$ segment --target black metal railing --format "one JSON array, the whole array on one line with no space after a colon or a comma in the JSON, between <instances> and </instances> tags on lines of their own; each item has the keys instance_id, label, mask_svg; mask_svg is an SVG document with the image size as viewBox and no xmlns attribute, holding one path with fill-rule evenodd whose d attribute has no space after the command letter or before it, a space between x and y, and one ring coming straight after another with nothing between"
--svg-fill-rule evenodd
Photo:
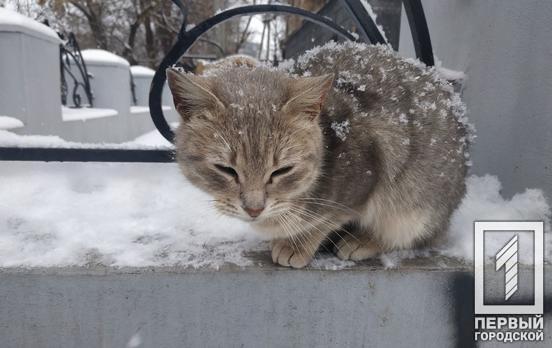
<instances>
[{"instance_id":1,"label":"black metal railing","mask_svg":"<svg viewBox=\"0 0 552 348\"><path fill-rule=\"evenodd\" d=\"M79 108L83 106L93 107L93 95L90 83L91 76L88 71L79 46L74 34L69 32L66 41L63 34L59 34L60 38L65 41L60 45L60 65L61 87L61 93L62 105L68 106L69 87L67 80L67 75L71 80L72 90L71 97L74 107ZM84 106L81 93L84 93L87 102Z\"/></svg>"},{"instance_id":2,"label":"black metal railing","mask_svg":"<svg viewBox=\"0 0 552 348\"><path fill-rule=\"evenodd\" d=\"M130 81L130 88L132 101L133 105L135 105L136 106L138 102L136 95L136 86L132 72L129 69Z\"/></svg>"},{"instance_id":3,"label":"black metal railing","mask_svg":"<svg viewBox=\"0 0 552 348\"><path fill-rule=\"evenodd\" d=\"M302 9L289 6L269 4L271 5L253 5L234 8L221 12L197 25L190 30L186 30L186 20L183 21L176 43L163 60L157 70L152 81L149 97L150 113L154 124L160 133L171 142L174 140L174 134L164 116L162 108L162 94L166 79L165 70L179 60L196 41L201 39L200 36L216 25L220 23L235 17L266 13L276 13L297 15L326 28L345 39L353 41L357 40L352 34L329 19ZM174 161L174 153L169 150L93 149L31 148L0 147L0 160L47 161L154 162L167 162ZM408 18L417 57L429 66L433 65L433 53L427 25L422 5L420 0L403 0L404 7ZM359 0L343 0L351 15L359 27L360 40L372 43L386 43L373 20ZM179 0L171 0L181 9L184 19L187 15L186 6ZM85 86L89 86L88 75L83 64L83 71L86 78ZM92 104L92 93L86 95ZM79 57L84 64L79 53Z\"/></svg>"}]
</instances>

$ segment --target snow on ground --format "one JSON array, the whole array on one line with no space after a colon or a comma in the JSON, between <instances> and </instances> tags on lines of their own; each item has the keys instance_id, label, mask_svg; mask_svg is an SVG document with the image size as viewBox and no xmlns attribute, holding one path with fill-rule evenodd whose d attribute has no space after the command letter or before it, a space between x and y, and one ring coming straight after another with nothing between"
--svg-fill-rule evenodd
<instances>
[{"instance_id":1,"label":"snow on ground","mask_svg":"<svg viewBox=\"0 0 552 348\"><path fill-rule=\"evenodd\" d=\"M186 182L175 164L141 164L25 163L3 162L0 174L0 266L55 266L101 264L119 266L183 265L197 267L206 266L217 267L226 262L244 266L252 262L241 255L242 251L263 247L259 240L246 224L220 216L210 208L209 198Z\"/></svg>"},{"instance_id":2,"label":"snow on ground","mask_svg":"<svg viewBox=\"0 0 552 348\"><path fill-rule=\"evenodd\" d=\"M246 251L269 250L268 242L264 240L245 223L218 215L210 205L210 198L190 185L179 172L176 164L67 163L2 162L0 173L0 267L90 265L133 266L178 265L194 267L218 267L228 262L242 267L253 263L243 255ZM462 205L453 216L449 244L440 251L445 254L468 259L472 259L473 219L544 219L550 210L539 190L528 190L508 200L499 195L500 184L494 176L472 177L467 179L468 193ZM319 269L339 269L351 267L354 263L340 261L329 255L323 255L312 265ZM401 258L417 256L420 252L386 254L381 259L386 267L395 267ZM548 253L552 250L549 237Z\"/></svg>"}]
</instances>

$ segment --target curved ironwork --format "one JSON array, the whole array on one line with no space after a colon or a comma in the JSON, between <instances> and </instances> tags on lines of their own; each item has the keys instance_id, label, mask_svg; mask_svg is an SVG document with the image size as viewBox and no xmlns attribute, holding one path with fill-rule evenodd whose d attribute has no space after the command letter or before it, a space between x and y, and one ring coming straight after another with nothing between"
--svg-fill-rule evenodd
<instances>
[{"instance_id":1,"label":"curved ironwork","mask_svg":"<svg viewBox=\"0 0 552 348\"><path fill-rule=\"evenodd\" d=\"M416 55L418 58L428 66L434 66L434 56L429 31L422 4L421 5L421 0L403 0L403 3L411 32Z\"/></svg>"},{"instance_id":2,"label":"curved ironwork","mask_svg":"<svg viewBox=\"0 0 552 348\"><path fill-rule=\"evenodd\" d=\"M149 97L150 114L155 125L162 135L168 140L173 142L174 134L164 116L161 103L162 93L166 79L165 70L177 62L180 58L192 45L200 36L213 27L218 24L234 17L247 15L251 15L265 13L284 13L298 15L308 20L324 26L338 35L348 40L355 41L355 37L345 29L339 26L329 19L299 8L282 5L253 5L249 6L238 7L224 11L204 21L190 30L181 32L178 40L171 50L163 60L157 70L152 81Z\"/></svg>"},{"instance_id":3,"label":"curved ironwork","mask_svg":"<svg viewBox=\"0 0 552 348\"><path fill-rule=\"evenodd\" d=\"M133 105L137 105L138 101L136 95L136 86L132 72L129 69L130 83L131 97L133 104Z\"/></svg>"},{"instance_id":4,"label":"curved ironwork","mask_svg":"<svg viewBox=\"0 0 552 348\"><path fill-rule=\"evenodd\" d=\"M370 15L360 0L344 0L343 2L348 12L352 17L359 30L358 31L360 35L364 40L368 39L372 43L386 43L385 39Z\"/></svg>"},{"instance_id":5,"label":"curved ironwork","mask_svg":"<svg viewBox=\"0 0 552 348\"><path fill-rule=\"evenodd\" d=\"M73 33L69 33L67 40L62 44L60 46L60 64L61 86L61 92L62 104L67 106L68 88L66 73L72 80L73 89L71 94L74 107L82 107L82 98L78 91L81 87L88 101L88 106L93 107L93 94L91 89L90 80L91 75L88 73L85 61L82 56L80 48L76 39ZM74 65L77 69L76 72L70 68ZM64 39L61 34L60 38Z\"/></svg>"},{"instance_id":6,"label":"curved ironwork","mask_svg":"<svg viewBox=\"0 0 552 348\"><path fill-rule=\"evenodd\" d=\"M298 15L304 17L305 19L324 26L343 38L354 41L356 40L352 34L329 19L295 7L278 5L253 5L240 7L224 11L206 20L190 30L186 32L184 23L179 34L178 40L171 50L163 60L157 70L152 81L149 97L150 114L157 129L170 142L174 142L174 134L164 116L161 103L161 97L166 79L165 70L172 65L176 63L199 37L201 35L216 25L233 17L265 13L282 13ZM431 43L423 9L420 0L403 0L411 29L417 57L429 66L434 65ZM344 0L345 4L355 21L359 25L361 36L371 43L387 43L366 8L357 0ZM183 11L185 7L180 0L172 0ZM182 12L185 17L187 12Z\"/></svg>"},{"instance_id":7,"label":"curved ironwork","mask_svg":"<svg viewBox=\"0 0 552 348\"><path fill-rule=\"evenodd\" d=\"M159 67L154 77L149 97L149 101L152 119L157 128L165 138L172 141L173 134L163 115L161 107L161 96L166 77L165 72L166 68L175 63L199 36L216 24L235 16L267 12L283 12L301 15L314 22L324 25L334 31L338 30L346 39L354 40L351 34L328 19L303 10L288 6L274 5L256 5L246 7L250 10L246 13L240 13L244 8L235 8L221 13L188 31L185 30L185 20L182 26L176 43ZM174 160L174 153L170 150L141 150L119 149L78 149L56 148L34 148L0 147L0 160L41 161L88 161L139 162L169 162ZM412 35L417 57L428 65L433 65L433 56L428 27L420 0L403 0ZM78 67L78 71L83 78L82 86L91 105L94 99L90 89L89 76L77 43L77 53L73 54L71 59L80 60L83 64ZM368 24L353 11L353 16L359 20L367 37L371 27L377 28L370 17ZM181 10L185 18L187 14L186 6L179 0L172 0ZM343 0L351 3L360 1L358 0ZM65 99L67 96L67 85L65 81ZM73 89L75 99L80 97L75 97L78 93ZM62 67L62 79L66 78L63 74L64 68ZM382 42L377 40L373 42Z\"/></svg>"}]
</instances>

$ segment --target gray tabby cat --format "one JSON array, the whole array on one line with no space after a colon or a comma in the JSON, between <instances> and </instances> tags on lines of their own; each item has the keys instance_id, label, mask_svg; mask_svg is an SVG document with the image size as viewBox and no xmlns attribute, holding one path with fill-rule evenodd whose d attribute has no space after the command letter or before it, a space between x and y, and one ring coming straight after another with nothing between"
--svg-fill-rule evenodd
<instances>
[{"instance_id":1,"label":"gray tabby cat","mask_svg":"<svg viewBox=\"0 0 552 348\"><path fill-rule=\"evenodd\" d=\"M191 182L214 197L218 211L251 222L257 229L272 236L272 260L280 265L301 268L309 263L322 243L332 243L338 257L347 260L364 260L384 251L416 247L429 241L447 229L450 216L465 193L467 133L463 122L463 108L449 84L438 79L433 71L399 58L386 47L353 43L339 44L331 43L306 53L288 72L259 65L221 64L202 77L168 68L167 76L177 109L182 118L176 137L177 159L184 174Z\"/></svg>"}]
</instances>

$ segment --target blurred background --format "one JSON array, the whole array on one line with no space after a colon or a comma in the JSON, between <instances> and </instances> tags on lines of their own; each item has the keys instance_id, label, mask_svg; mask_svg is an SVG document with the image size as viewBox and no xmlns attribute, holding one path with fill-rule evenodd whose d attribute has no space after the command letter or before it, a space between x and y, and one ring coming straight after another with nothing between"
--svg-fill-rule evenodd
<instances>
[{"instance_id":1,"label":"blurred background","mask_svg":"<svg viewBox=\"0 0 552 348\"><path fill-rule=\"evenodd\" d=\"M237 6L274 3L285 4L305 9L329 17L342 26L355 33L356 29L341 0L290 0L277 2L265 0L210 0L200 1L182 0L188 14L185 19L177 7L169 0L0 0L0 4L36 20L45 23L60 33L74 33L82 49L97 48L112 52L124 58L132 65L142 65L155 69L174 43L182 22L185 21L188 29L222 10ZM331 39L339 40L332 33L320 27L303 21L300 17L291 15L279 16L269 14L237 18L221 24L209 31L190 51L190 56L197 58L212 59L238 53L250 55L262 60L278 60L296 56L306 49ZM392 46L397 50L400 28L401 0L370 0L369 3L378 17L378 21L383 27Z\"/></svg>"}]
</instances>

